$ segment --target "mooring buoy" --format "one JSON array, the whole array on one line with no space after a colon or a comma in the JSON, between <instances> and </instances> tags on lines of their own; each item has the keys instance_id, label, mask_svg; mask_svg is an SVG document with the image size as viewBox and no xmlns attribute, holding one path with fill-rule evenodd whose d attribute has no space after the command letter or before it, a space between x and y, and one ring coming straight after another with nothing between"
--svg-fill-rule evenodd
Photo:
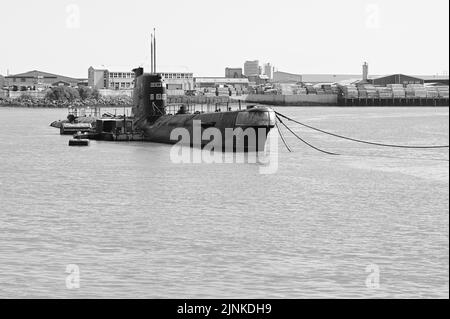
<instances>
[{"instance_id":1,"label":"mooring buoy","mask_svg":"<svg viewBox=\"0 0 450 319\"><path fill-rule=\"evenodd\" d=\"M89 146L89 142L91 142L87 139L72 139L70 140L69 141L69 146Z\"/></svg>"}]
</instances>

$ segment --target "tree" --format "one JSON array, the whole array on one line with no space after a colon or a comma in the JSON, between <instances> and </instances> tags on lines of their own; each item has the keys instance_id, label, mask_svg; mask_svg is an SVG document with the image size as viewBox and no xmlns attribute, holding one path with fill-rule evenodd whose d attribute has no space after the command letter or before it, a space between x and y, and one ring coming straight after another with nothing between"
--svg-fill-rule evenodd
<instances>
[{"instance_id":1,"label":"tree","mask_svg":"<svg viewBox=\"0 0 450 319\"><path fill-rule=\"evenodd\" d=\"M75 100L80 98L80 95L77 89L65 86L57 86L59 87L54 87L49 90L46 95L47 98L54 101L71 102Z\"/></svg>"}]
</instances>

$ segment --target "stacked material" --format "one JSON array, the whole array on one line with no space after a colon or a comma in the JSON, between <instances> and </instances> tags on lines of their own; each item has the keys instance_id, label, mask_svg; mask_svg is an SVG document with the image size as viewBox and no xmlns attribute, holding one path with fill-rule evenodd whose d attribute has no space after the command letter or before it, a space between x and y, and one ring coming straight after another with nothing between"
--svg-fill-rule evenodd
<instances>
[{"instance_id":1,"label":"stacked material","mask_svg":"<svg viewBox=\"0 0 450 319\"><path fill-rule=\"evenodd\" d=\"M426 90L427 98L438 98L439 96L439 92L437 88L435 87L429 86L431 87L427 87L425 88Z\"/></svg>"},{"instance_id":2,"label":"stacked material","mask_svg":"<svg viewBox=\"0 0 450 319\"><path fill-rule=\"evenodd\" d=\"M360 98L378 98L379 96L376 87L370 84L363 84L358 87L359 95Z\"/></svg>"},{"instance_id":3,"label":"stacked material","mask_svg":"<svg viewBox=\"0 0 450 319\"><path fill-rule=\"evenodd\" d=\"M217 95L220 96L229 96L229 89L224 87L222 88L220 87L216 89L217 94L218 93Z\"/></svg>"},{"instance_id":4,"label":"stacked material","mask_svg":"<svg viewBox=\"0 0 450 319\"><path fill-rule=\"evenodd\" d=\"M293 88L291 84L280 84L279 88L280 88L282 96L283 95L293 95L294 93L294 92Z\"/></svg>"},{"instance_id":5,"label":"stacked material","mask_svg":"<svg viewBox=\"0 0 450 319\"><path fill-rule=\"evenodd\" d=\"M296 88L294 91L294 94L299 95L307 95L307 89L305 88L298 87L300 88Z\"/></svg>"},{"instance_id":6,"label":"stacked material","mask_svg":"<svg viewBox=\"0 0 450 319\"><path fill-rule=\"evenodd\" d=\"M326 93L324 89L322 89L318 88L317 90L316 88L316 94L319 95L325 95Z\"/></svg>"},{"instance_id":7,"label":"stacked material","mask_svg":"<svg viewBox=\"0 0 450 319\"><path fill-rule=\"evenodd\" d=\"M391 89L393 97L396 98L405 98L406 94L404 86L401 84L388 84L387 87Z\"/></svg>"},{"instance_id":8,"label":"stacked material","mask_svg":"<svg viewBox=\"0 0 450 319\"><path fill-rule=\"evenodd\" d=\"M449 98L449 86L438 86L440 87L436 87L438 91L439 97L442 98Z\"/></svg>"},{"instance_id":9,"label":"stacked material","mask_svg":"<svg viewBox=\"0 0 450 319\"><path fill-rule=\"evenodd\" d=\"M306 85L307 93L310 94L317 94L316 89L311 85Z\"/></svg>"},{"instance_id":10,"label":"stacked material","mask_svg":"<svg viewBox=\"0 0 450 319\"><path fill-rule=\"evenodd\" d=\"M336 86L332 86L331 88L332 94L338 94L339 92L339 88Z\"/></svg>"},{"instance_id":11,"label":"stacked material","mask_svg":"<svg viewBox=\"0 0 450 319\"><path fill-rule=\"evenodd\" d=\"M407 92L409 91L411 92L412 90L413 94L412 97L421 98L426 98L427 96L427 92L425 87L421 84L408 84L407 87ZM411 94L410 92L409 94Z\"/></svg>"},{"instance_id":12,"label":"stacked material","mask_svg":"<svg viewBox=\"0 0 450 319\"><path fill-rule=\"evenodd\" d=\"M354 85L344 85L346 86L342 86L342 90L345 98L358 98L359 96L357 87Z\"/></svg>"},{"instance_id":13,"label":"stacked material","mask_svg":"<svg viewBox=\"0 0 450 319\"><path fill-rule=\"evenodd\" d=\"M389 87L378 87L377 90L380 98L392 98L393 96L393 92L391 88Z\"/></svg>"}]
</instances>

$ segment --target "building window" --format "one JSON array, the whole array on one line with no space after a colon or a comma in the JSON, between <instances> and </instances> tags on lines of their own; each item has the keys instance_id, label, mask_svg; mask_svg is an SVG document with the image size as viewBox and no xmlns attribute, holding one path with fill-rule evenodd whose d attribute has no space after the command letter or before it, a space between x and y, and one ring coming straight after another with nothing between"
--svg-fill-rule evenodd
<instances>
[{"instance_id":1,"label":"building window","mask_svg":"<svg viewBox=\"0 0 450 319\"><path fill-rule=\"evenodd\" d=\"M151 101L154 100L154 94L150 94L150 99Z\"/></svg>"},{"instance_id":2,"label":"building window","mask_svg":"<svg viewBox=\"0 0 450 319\"><path fill-rule=\"evenodd\" d=\"M161 94L156 94L156 98L157 100L161 100Z\"/></svg>"},{"instance_id":3,"label":"building window","mask_svg":"<svg viewBox=\"0 0 450 319\"><path fill-rule=\"evenodd\" d=\"M21 78L21 82L26 82L26 78Z\"/></svg>"}]
</instances>

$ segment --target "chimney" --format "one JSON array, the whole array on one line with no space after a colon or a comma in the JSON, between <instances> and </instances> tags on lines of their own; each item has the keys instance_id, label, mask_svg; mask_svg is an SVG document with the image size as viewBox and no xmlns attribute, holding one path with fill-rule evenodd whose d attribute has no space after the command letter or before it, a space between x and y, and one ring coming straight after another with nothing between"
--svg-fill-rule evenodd
<instances>
[{"instance_id":1,"label":"chimney","mask_svg":"<svg viewBox=\"0 0 450 319\"><path fill-rule=\"evenodd\" d=\"M368 63L366 62L364 62L363 67L363 71L362 78L363 82L367 82L368 80Z\"/></svg>"}]
</instances>

